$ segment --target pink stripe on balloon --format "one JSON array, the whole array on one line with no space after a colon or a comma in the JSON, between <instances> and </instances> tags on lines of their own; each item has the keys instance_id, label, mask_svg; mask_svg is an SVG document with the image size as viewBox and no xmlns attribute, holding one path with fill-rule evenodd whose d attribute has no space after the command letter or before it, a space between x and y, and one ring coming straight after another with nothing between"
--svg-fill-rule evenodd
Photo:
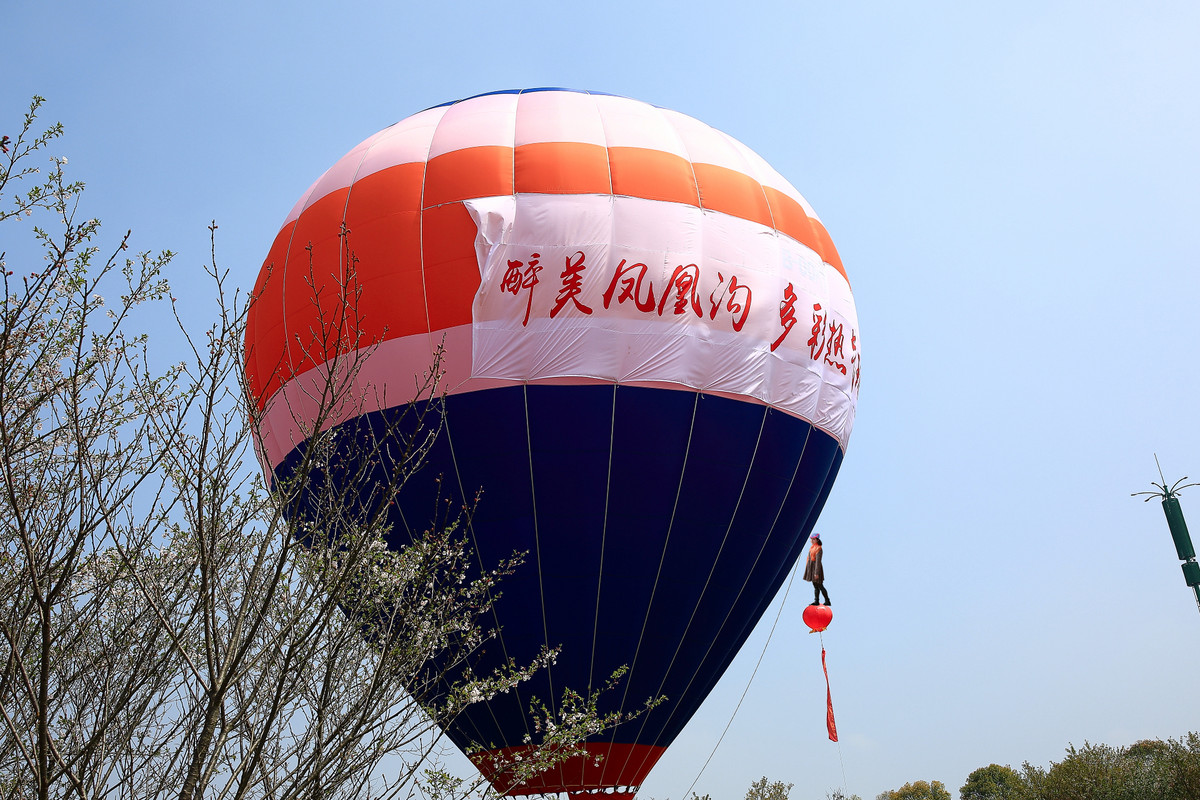
<instances>
[{"instance_id":1,"label":"pink stripe on balloon","mask_svg":"<svg viewBox=\"0 0 1200 800\"><path fill-rule=\"evenodd\" d=\"M421 112L384 130L367 152L358 171L357 180L394 166L425 161L428 154L434 133L446 109L441 107Z\"/></svg>"},{"instance_id":2,"label":"pink stripe on balloon","mask_svg":"<svg viewBox=\"0 0 1200 800\"><path fill-rule=\"evenodd\" d=\"M515 144L519 146L525 144L549 142L574 142L604 146L606 142L604 129L595 97L584 93L547 91L523 93L518 99Z\"/></svg>"},{"instance_id":3,"label":"pink stripe on balloon","mask_svg":"<svg viewBox=\"0 0 1200 800\"><path fill-rule=\"evenodd\" d=\"M475 98L449 106L441 120L432 141L429 159L451 152L472 147L489 146L501 146L511 148L514 141L517 110L517 94L495 94Z\"/></svg>"}]
</instances>

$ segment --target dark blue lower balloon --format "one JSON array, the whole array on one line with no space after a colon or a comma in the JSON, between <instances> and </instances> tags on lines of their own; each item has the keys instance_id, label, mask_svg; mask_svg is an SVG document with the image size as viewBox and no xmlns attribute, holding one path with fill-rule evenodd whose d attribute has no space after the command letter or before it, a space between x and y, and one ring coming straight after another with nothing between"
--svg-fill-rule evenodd
<instances>
[{"instance_id":1,"label":"dark blue lower balloon","mask_svg":"<svg viewBox=\"0 0 1200 800\"><path fill-rule=\"evenodd\" d=\"M446 425L430 452L428 465L403 488L393 544L402 545L409 529L419 533L432 523L439 494L469 500L483 490L469 533L483 565L492 565L518 551L529 552L524 566L504 581L494 614L501 636L480 655L479 670L509 659L528 663L545 644L563 648L556 664L519 688L462 714L448 733L458 746L517 747L532 729L527 716L531 696L551 705L567 686L581 693L600 687L619 666L630 668L621 684L601 700L601 711L638 708L651 697L666 696L657 708L596 738L601 741L667 747L721 676L799 557L837 474L843 454L834 438L799 419L762 405L684 391L607 385L549 386L534 384L449 396L445 405ZM346 424L348 431L382 430L395 409ZM287 475L296 457L294 452L277 473Z\"/></svg>"}]
</instances>

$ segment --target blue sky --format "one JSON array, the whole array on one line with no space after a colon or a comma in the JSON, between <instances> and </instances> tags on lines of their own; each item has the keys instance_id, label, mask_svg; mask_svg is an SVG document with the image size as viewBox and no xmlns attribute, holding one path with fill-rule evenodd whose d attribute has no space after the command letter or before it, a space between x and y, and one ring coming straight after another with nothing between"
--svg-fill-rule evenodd
<instances>
[{"instance_id":1,"label":"blue sky","mask_svg":"<svg viewBox=\"0 0 1200 800\"><path fill-rule=\"evenodd\" d=\"M1192 404L1200 389L1196 355L1200 200L1200 6L1186 2L653 3L620 1L601 4L208 3L187 9L164 3L9 3L0 58L0 132L13 131L32 93L48 97L43 119L63 121L69 134L53 148L88 185L85 214L102 218L112 239L131 226L135 248L177 250L171 277L179 296L206 297L207 223L219 222L218 259L248 289L285 214L313 180L359 140L424 107L494 89L551 85L604 90L676 109L732 134L764 156L812 202L836 242L854 287L865 354L858 419L845 464L820 524L837 618L825 638L841 745L825 740L819 642L799 622L807 585L798 584L730 730L694 790L737 799L760 775L797 784L792 798L807 800L841 785L865 798L915 779L940 780L955 791L976 766L1059 760L1066 745L1177 736L1200 727L1195 665L1200 662L1200 616L1183 582L1160 509L1128 497L1157 479L1155 452L1170 478L1200 474L1200 442ZM682 799L738 703L779 607L778 600L714 693L649 778L642 796ZM1182 501L1200 527L1200 489Z\"/></svg>"}]
</instances>

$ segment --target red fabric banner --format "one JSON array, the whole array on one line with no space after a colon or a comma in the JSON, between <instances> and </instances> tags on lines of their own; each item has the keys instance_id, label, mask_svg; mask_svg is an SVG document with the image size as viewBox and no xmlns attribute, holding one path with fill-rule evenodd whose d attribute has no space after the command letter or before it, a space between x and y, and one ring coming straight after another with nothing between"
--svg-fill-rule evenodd
<instances>
[{"instance_id":1,"label":"red fabric banner","mask_svg":"<svg viewBox=\"0 0 1200 800\"><path fill-rule=\"evenodd\" d=\"M822 665L827 685L827 724L828 736L830 741L837 742L838 738L829 685L828 673L826 663L826 653L824 648L822 648Z\"/></svg>"}]
</instances>

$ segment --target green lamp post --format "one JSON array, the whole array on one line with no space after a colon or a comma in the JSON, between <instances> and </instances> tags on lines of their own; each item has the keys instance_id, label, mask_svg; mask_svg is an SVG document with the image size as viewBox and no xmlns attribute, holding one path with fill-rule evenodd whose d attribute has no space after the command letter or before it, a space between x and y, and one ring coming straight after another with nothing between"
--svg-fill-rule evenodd
<instances>
[{"instance_id":1,"label":"green lamp post","mask_svg":"<svg viewBox=\"0 0 1200 800\"><path fill-rule=\"evenodd\" d=\"M1178 497L1178 492L1185 487L1200 485L1196 483L1184 484L1186 476L1168 487L1159 465L1161 483L1151 483L1157 491L1135 492L1132 496L1147 495L1146 503L1156 497L1160 498L1172 537L1187 585L1194 591L1198 607L1200 609L1200 563L1197 563L1195 551L1186 524Z\"/></svg>"}]
</instances>

